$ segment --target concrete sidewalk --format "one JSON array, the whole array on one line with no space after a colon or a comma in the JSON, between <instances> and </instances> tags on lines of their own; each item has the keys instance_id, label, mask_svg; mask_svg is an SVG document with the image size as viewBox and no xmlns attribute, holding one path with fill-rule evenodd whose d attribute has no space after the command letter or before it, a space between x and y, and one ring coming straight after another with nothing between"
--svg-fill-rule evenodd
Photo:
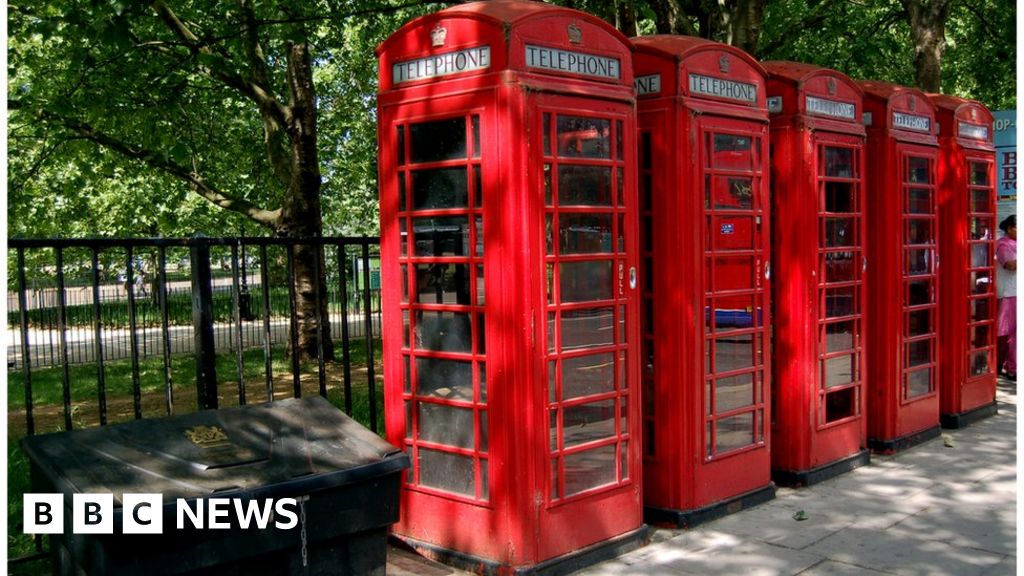
<instances>
[{"instance_id":1,"label":"concrete sidewalk","mask_svg":"<svg viewBox=\"0 0 1024 576\"><path fill-rule=\"evenodd\" d=\"M633 552L575 573L582 575L733 575L870 576L886 574L912 575L997 576L1016 574L1016 501L1016 384L1000 379L998 395L999 413L961 430L944 430L942 437L893 456L873 456L870 465L807 488L793 489L780 488L773 501L688 530L654 530L652 543ZM392 554L388 574L459 574L449 568L431 564L405 553Z\"/></svg>"}]
</instances>

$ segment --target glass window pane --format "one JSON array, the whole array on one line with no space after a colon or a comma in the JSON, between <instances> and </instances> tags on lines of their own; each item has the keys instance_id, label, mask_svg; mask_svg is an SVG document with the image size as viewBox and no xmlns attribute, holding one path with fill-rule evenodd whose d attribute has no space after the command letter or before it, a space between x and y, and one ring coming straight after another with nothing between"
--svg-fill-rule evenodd
<instances>
[{"instance_id":1,"label":"glass window pane","mask_svg":"<svg viewBox=\"0 0 1024 576\"><path fill-rule=\"evenodd\" d=\"M931 184L931 178L930 161L926 158L908 157L908 165L907 182L922 184Z\"/></svg>"},{"instance_id":2,"label":"glass window pane","mask_svg":"<svg viewBox=\"0 0 1024 576\"><path fill-rule=\"evenodd\" d=\"M825 182L825 211L831 213L847 213L856 212L854 204L853 191L853 184L848 182Z\"/></svg>"},{"instance_id":3,"label":"glass window pane","mask_svg":"<svg viewBox=\"0 0 1024 576\"><path fill-rule=\"evenodd\" d=\"M858 312L857 302L856 299L858 290L858 286L847 286L838 288L830 288L825 290L825 318L833 318L853 315Z\"/></svg>"},{"instance_id":4,"label":"glass window pane","mask_svg":"<svg viewBox=\"0 0 1024 576\"><path fill-rule=\"evenodd\" d=\"M404 419L405 431L405 439L412 439L413 424L413 420L412 403L408 401L404 402L405 421Z\"/></svg>"},{"instance_id":5,"label":"glass window pane","mask_svg":"<svg viewBox=\"0 0 1024 576\"><path fill-rule=\"evenodd\" d=\"M715 406L717 414L752 405L754 401L754 377L752 373L739 375L715 380Z\"/></svg>"},{"instance_id":6,"label":"glass window pane","mask_svg":"<svg viewBox=\"0 0 1024 576\"><path fill-rule=\"evenodd\" d=\"M551 131L551 113L544 113L542 117L542 128L541 126L543 145L543 152L545 156L551 156L551 143L550 139Z\"/></svg>"},{"instance_id":7,"label":"glass window pane","mask_svg":"<svg viewBox=\"0 0 1024 576\"><path fill-rule=\"evenodd\" d=\"M853 176L853 150L848 148L842 148L827 146L825 148L825 175L829 177L836 177L849 178Z\"/></svg>"},{"instance_id":8,"label":"glass window pane","mask_svg":"<svg viewBox=\"0 0 1024 576\"><path fill-rule=\"evenodd\" d=\"M462 408L422 402L418 402L418 409L419 439L423 441L468 449L474 449L474 440L475 436L473 410L469 408Z\"/></svg>"},{"instance_id":9,"label":"glass window pane","mask_svg":"<svg viewBox=\"0 0 1024 576\"><path fill-rule=\"evenodd\" d=\"M408 239L407 220L404 218L399 218L400 240L400 255L405 257L408 253Z\"/></svg>"},{"instance_id":10,"label":"glass window pane","mask_svg":"<svg viewBox=\"0 0 1024 576\"><path fill-rule=\"evenodd\" d=\"M464 216L455 216L451 217L412 218L415 241L415 256L469 256L469 219Z\"/></svg>"},{"instance_id":11,"label":"glass window pane","mask_svg":"<svg viewBox=\"0 0 1024 576\"><path fill-rule=\"evenodd\" d=\"M486 292L485 287L485 278L483 265L477 265L476 268L477 305L482 306L486 304L486 300L485 296Z\"/></svg>"},{"instance_id":12,"label":"glass window pane","mask_svg":"<svg viewBox=\"0 0 1024 576\"><path fill-rule=\"evenodd\" d=\"M479 450L482 452L488 452L488 433L489 429L488 424L488 413L485 409L479 412L480 433L479 438Z\"/></svg>"},{"instance_id":13,"label":"glass window pane","mask_svg":"<svg viewBox=\"0 0 1024 576\"><path fill-rule=\"evenodd\" d=\"M411 147L412 162L417 163L466 158L466 123L464 118L460 117L410 125Z\"/></svg>"},{"instance_id":14,"label":"glass window pane","mask_svg":"<svg viewBox=\"0 0 1024 576\"><path fill-rule=\"evenodd\" d=\"M577 406L563 408L563 443L565 448L585 443L615 436L615 402L611 399Z\"/></svg>"},{"instance_id":15,"label":"glass window pane","mask_svg":"<svg viewBox=\"0 0 1024 576\"><path fill-rule=\"evenodd\" d=\"M992 200L991 191L988 189L980 190L976 189L971 191L971 202L970 211L973 212L988 213L992 212Z\"/></svg>"},{"instance_id":16,"label":"glass window pane","mask_svg":"<svg viewBox=\"0 0 1024 576\"><path fill-rule=\"evenodd\" d=\"M980 272L970 272L970 286L973 294L985 294L992 291L991 273L987 271Z\"/></svg>"},{"instance_id":17,"label":"glass window pane","mask_svg":"<svg viewBox=\"0 0 1024 576\"><path fill-rule=\"evenodd\" d=\"M934 235L932 231L932 221L928 219L911 218L906 220L906 239L905 243L910 245L919 244L930 244L934 243Z\"/></svg>"},{"instance_id":18,"label":"glass window pane","mask_svg":"<svg viewBox=\"0 0 1024 576\"><path fill-rule=\"evenodd\" d=\"M990 354L988 350L984 350L982 351L971 353L969 363L971 376L977 376L986 374L990 372Z\"/></svg>"},{"instance_id":19,"label":"glass window pane","mask_svg":"<svg viewBox=\"0 0 1024 576\"><path fill-rule=\"evenodd\" d=\"M479 374L480 402L485 404L487 401L487 380L486 365L483 361L478 363L479 369Z\"/></svg>"},{"instance_id":20,"label":"glass window pane","mask_svg":"<svg viewBox=\"0 0 1024 576\"><path fill-rule=\"evenodd\" d=\"M716 256L714 260L714 273L713 288L715 292L738 290L750 290L754 288L755 258L751 256Z\"/></svg>"},{"instance_id":21,"label":"glass window pane","mask_svg":"<svg viewBox=\"0 0 1024 576\"><path fill-rule=\"evenodd\" d=\"M825 230L824 247L836 247L855 246L857 241L856 236L856 224L857 220L854 218L838 218L828 217L824 219L825 223Z\"/></svg>"},{"instance_id":22,"label":"glass window pane","mask_svg":"<svg viewBox=\"0 0 1024 576\"><path fill-rule=\"evenodd\" d=\"M749 177L740 177L732 176L728 177L716 176L713 180L711 195L714 209L723 210L749 210L753 208L753 180Z\"/></svg>"},{"instance_id":23,"label":"glass window pane","mask_svg":"<svg viewBox=\"0 0 1024 576\"><path fill-rule=\"evenodd\" d=\"M474 219L475 237L474 256L478 257L482 257L484 253L484 237L482 217L480 216L475 216Z\"/></svg>"},{"instance_id":24,"label":"glass window pane","mask_svg":"<svg viewBox=\"0 0 1024 576\"><path fill-rule=\"evenodd\" d=\"M558 165L558 201L561 206L612 206L611 171L610 167L566 165Z\"/></svg>"},{"instance_id":25,"label":"glass window pane","mask_svg":"<svg viewBox=\"0 0 1024 576\"><path fill-rule=\"evenodd\" d=\"M472 362L432 358L416 358L417 381L417 394L421 396L430 396L453 400L473 401Z\"/></svg>"},{"instance_id":26,"label":"glass window pane","mask_svg":"<svg viewBox=\"0 0 1024 576\"><path fill-rule=\"evenodd\" d=\"M990 245L986 242L978 242L970 244L971 257L970 266L973 268L987 267L991 265L991 258Z\"/></svg>"},{"instance_id":27,"label":"glass window pane","mask_svg":"<svg viewBox=\"0 0 1024 576\"><path fill-rule=\"evenodd\" d=\"M398 188L399 196L398 209L400 212L404 212L408 210L407 201L406 174L404 171L398 173Z\"/></svg>"},{"instance_id":28,"label":"glass window pane","mask_svg":"<svg viewBox=\"0 0 1024 576\"><path fill-rule=\"evenodd\" d=\"M712 167L717 168L748 170L753 168L752 139L748 135L714 134L714 147L712 153Z\"/></svg>"},{"instance_id":29,"label":"glass window pane","mask_svg":"<svg viewBox=\"0 0 1024 576\"><path fill-rule=\"evenodd\" d=\"M403 326L403 347L408 348L409 346L410 317L409 310L402 310Z\"/></svg>"},{"instance_id":30,"label":"glass window pane","mask_svg":"<svg viewBox=\"0 0 1024 576\"><path fill-rule=\"evenodd\" d=\"M850 320L846 321L831 323L825 325L825 349L826 353L830 353L847 350L853 350L855 343L855 320Z\"/></svg>"},{"instance_id":31,"label":"glass window pane","mask_svg":"<svg viewBox=\"0 0 1024 576\"><path fill-rule=\"evenodd\" d=\"M610 353L570 358L563 358L562 363L562 400L614 391L614 355Z\"/></svg>"},{"instance_id":32,"label":"glass window pane","mask_svg":"<svg viewBox=\"0 0 1024 576\"><path fill-rule=\"evenodd\" d=\"M480 118L479 115L473 115L471 118L473 141L474 158L480 158L481 154L480 122Z\"/></svg>"},{"instance_id":33,"label":"glass window pane","mask_svg":"<svg viewBox=\"0 0 1024 576\"><path fill-rule=\"evenodd\" d=\"M932 210L931 207L931 193L929 189L913 188L907 189L907 204L905 212L909 214L930 214Z\"/></svg>"},{"instance_id":34,"label":"glass window pane","mask_svg":"<svg viewBox=\"0 0 1024 576\"><path fill-rule=\"evenodd\" d=\"M824 261L824 283L830 283L849 282L857 280L857 271L854 260L855 256L854 252L843 251L845 252L828 252L823 255Z\"/></svg>"},{"instance_id":35,"label":"glass window pane","mask_svg":"<svg viewBox=\"0 0 1024 576\"><path fill-rule=\"evenodd\" d=\"M990 223L992 218L986 217L973 217L969 219L969 224L970 228L969 233L971 240L989 240L993 238Z\"/></svg>"},{"instance_id":36,"label":"glass window pane","mask_svg":"<svg viewBox=\"0 0 1024 576\"><path fill-rule=\"evenodd\" d=\"M399 166L405 164L405 126L397 126L397 162ZM401 209L405 209L403 204Z\"/></svg>"},{"instance_id":37,"label":"glass window pane","mask_svg":"<svg viewBox=\"0 0 1024 576\"><path fill-rule=\"evenodd\" d=\"M907 306L914 306L928 304L933 302L933 293L931 280L917 280L907 282L908 291L907 300Z\"/></svg>"},{"instance_id":38,"label":"glass window pane","mask_svg":"<svg viewBox=\"0 0 1024 576\"><path fill-rule=\"evenodd\" d=\"M469 204L469 192L467 176L467 170L465 167L412 171L413 210L433 209L466 208Z\"/></svg>"},{"instance_id":39,"label":"glass window pane","mask_svg":"<svg viewBox=\"0 0 1024 576\"><path fill-rule=\"evenodd\" d=\"M755 338L753 334L741 334L715 339L715 372L719 373L750 368L756 366L754 344Z\"/></svg>"},{"instance_id":40,"label":"glass window pane","mask_svg":"<svg viewBox=\"0 0 1024 576\"><path fill-rule=\"evenodd\" d=\"M419 484L425 486L471 497L475 497L475 474L473 458L465 456L420 447L418 451L419 461Z\"/></svg>"},{"instance_id":41,"label":"glass window pane","mask_svg":"<svg viewBox=\"0 0 1024 576\"><path fill-rule=\"evenodd\" d=\"M464 264L436 263L438 264L416 264L416 275L417 301L422 303L470 305L470 281L469 266Z\"/></svg>"},{"instance_id":42,"label":"glass window pane","mask_svg":"<svg viewBox=\"0 0 1024 576\"><path fill-rule=\"evenodd\" d=\"M989 183L989 172L987 163L977 162L971 162L970 165L971 169L970 174L970 185L987 186Z\"/></svg>"},{"instance_id":43,"label":"glass window pane","mask_svg":"<svg viewBox=\"0 0 1024 576\"><path fill-rule=\"evenodd\" d=\"M910 337L922 336L930 334L934 328L932 324L932 309L926 309L924 310L913 311L907 313L907 336Z\"/></svg>"},{"instance_id":44,"label":"glass window pane","mask_svg":"<svg viewBox=\"0 0 1024 576\"><path fill-rule=\"evenodd\" d=\"M994 308L990 306L990 298L980 298L971 300L970 309L971 307L971 321L980 321L991 320L993 317L991 310Z\"/></svg>"},{"instance_id":45,"label":"glass window pane","mask_svg":"<svg viewBox=\"0 0 1024 576\"><path fill-rule=\"evenodd\" d=\"M924 340L906 343L906 367L912 367L930 363L931 359L932 339Z\"/></svg>"},{"instance_id":46,"label":"glass window pane","mask_svg":"<svg viewBox=\"0 0 1024 576\"><path fill-rule=\"evenodd\" d=\"M559 262L559 282L561 302L581 302L612 299L613 294L612 260L600 260L596 261L572 262Z\"/></svg>"},{"instance_id":47,"label":"glass window pane","mask_svg":"<svg viewBox=\"0 0 1024 576\"><path fill-rule=\"evenodd\" d=\"M826 423L833 422L856 415L858 412L856 404L856 396L857 389L852 387L842 390L828 393L825 398L825 419Z\"/></svg>"},{"instance_id":48,"label":"glass window pane","mask_svg":"<svg viewBox=\"0 0 1024 576\"><path fill-rule=\"evenodd\" d=\"M561 213L559 217L559 250L561 254L612 253L612 214L587 214Z\"/></svg>"},{"instance_id":49,"label":"glass window pane","mask_svg":"<svg viewBox=\"0 0 1024 576\"><path fill-rule=\"evenodd\" d=\"M714 317L713 322L716 332L729 331L739 328L748 328L755 325L760 325L761 321L760 311L758 310L755 318L754 307L754 297L749 295L731 296L715 298L715 306L713 310L705 309L706 318L712 311Z\"/></svg>"},{"instance_id":50,"label":"glass window pane","mask_svg":"<svg viewBox=\"0 0 1024 576\"><path fill-rule=\"evenodd\" d=\"M559 458L553 458L550 460L551 472L551 499L560 499L561 490L559 480Z\"/></svg>"},{"instance_id":51,"label":"glass window pane","mask_svg":"<svg viewBox=\"0 0 1024 576\"><path fill-rule=\"evenodd\" d=\"M558 115L556 128L558 143L558 155L564 157L605 158L611 158L610 131L610 121L606 119Z\"/></svg>"},{"instance_id":52,"label":"glass window pane","mask_svg":"<svg viewBox=\"0 0 1024 576\"><path fill-rule=\"evenodd\" d=\"M931 369L929 368L908 373L906 376L907 380L907 387L906 394L907 398L912 398L930 393L932 389L931 386Z\"/></svg>"},{"instance_id":53,"label":"glass window pane","mask_svg":"<svg viewBox=\"0 0 1024 576\"><path fill-rule=\"evenodd\" d=\"M906 258L906 271L908 275L923 275L932 273L931 265L932 259L932 249L909 249L905 250Z\"/></svg>"},{"instance_id":54,"label":"glass window pane","mask_svg":"<svg viewBox=\"0 0 1024 576\"><path fill-rule=\"evenodd\" d=\"M614 345L614 319L612 307L580 310L563 310L561 314L561 326L562 350L566 351L590 347Z\"/></svg>"},{"instance_id":55,"label":"glass window pane","mask_svg":"<svg viewBox=\"0 0 1024 576\"><path fill-rule=\"evenodd\" d=\"M616 445L612 444L598 448L564 456L564 472L565 496L570 496L594 488L617 482L616 465Z\"/></svg>"},{"instance_id":56,"label":"glass window pane","mask_svg":"<svg viewBox=\"0 0 1024 576\"><path fill-rule=\"evenodd\" d=\"M970 348L981 348L989 346L993 343L990 338L991 330L990 325L976 325L970 327Z\"/></svg>"},{"instance_id":57,"label":"glass window pane","mask_svg":"<svg viewBox=\"0 0 1024 576\"><path fill-rule=\"evenodd\" d=\"M853 382L855 378L854 369L854 361L855 355L845 355L832 358L829 358L824 361L824 388L830 388L846 384Z\"/></svg>"},{"instance_id":58,"label":"glass window pane","mask_svg":"<svg viewBox=\"0 0 1024 576\"><path fill-rule=\"evenodd\" d=\"M720 453L754 444L754 412L748 412L715 421L715 451Z\"/></svg>"}]
</instances>

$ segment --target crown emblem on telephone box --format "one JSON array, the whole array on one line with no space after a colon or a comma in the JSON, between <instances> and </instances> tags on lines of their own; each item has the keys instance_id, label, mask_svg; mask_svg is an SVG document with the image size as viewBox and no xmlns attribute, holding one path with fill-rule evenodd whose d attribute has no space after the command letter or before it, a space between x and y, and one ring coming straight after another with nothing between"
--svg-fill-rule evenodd
<instances>
[{"instance_id":1,"label":"crown emblem on telephone box","mask_svg":"<svg viewBox=\"0 0 1024 576\"><path fill-rule=\"evenodd\" d=\"M575 44L582 44L582 31L579 27L574 24L570 24L567 29L568 38L570 43Z\"/></svg>"},{"instance_id":2,"label":"crown emblem on telephone box","mask_svg":"<svg viewBox=\"0 0 1024 576\"><path fill-rule=\"evenodd\" d=\"M827 81L827 90L830 95L835 95L837 89L836 82L834 78L829 78Z\"/></svg>"},{"instance_id":3,"label":"crown emblem on telephone box","mask_svg":"<svg viewBox=\"0 0 1024 576\"><path fill-rule=\"evenodd\" d=\"M719 60L719 64L720 72L725 73L729 73L730 67L730 62L728 56L722 55Z\"/></svg>"},{"instance_id":4,"label":"crown emblem on telephone box","mask_svg":"<svg viewBox=\"0 0 1024 576\"><path fill-rule=\"evenodd\" d=\"M437 47L442 46L446 43L447 29L438 24L430 31L432 46Z\"/></svg>"}]
</instances>

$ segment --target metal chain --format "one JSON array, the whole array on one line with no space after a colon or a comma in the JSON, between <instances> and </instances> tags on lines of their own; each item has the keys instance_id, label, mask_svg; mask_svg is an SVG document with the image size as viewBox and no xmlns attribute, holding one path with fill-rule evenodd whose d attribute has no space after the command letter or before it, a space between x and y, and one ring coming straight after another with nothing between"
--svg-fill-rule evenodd
<instances>
[{"instance_id":1,"label":"metal chain","mask_svg":"<svg viewBox=\"0 0 1024 576\"><path fill-rule=\"evenodd\" d=\"M302 497L298 499L300 511L300 521L301 525L300 529L301 549L302 566L308 568L308 546L306 526L306 521L305 502L309 497Z\"/></svg>"}]
</instances>

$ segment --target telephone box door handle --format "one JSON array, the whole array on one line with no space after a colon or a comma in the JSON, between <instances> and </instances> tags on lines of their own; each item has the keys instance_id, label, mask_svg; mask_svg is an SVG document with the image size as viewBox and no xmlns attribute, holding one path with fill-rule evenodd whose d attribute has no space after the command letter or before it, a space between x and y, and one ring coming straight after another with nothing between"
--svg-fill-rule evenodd
<instances>
[{"instance_id":1,"label":"telephone box door handle","mask_svg":"<svg viewBox=\"0 0 1024 576\"><path fill-rule=\"evenodd\" d=\"M770 280L771 276L771 267L770 262L765 262L764 274L764 278L766 281Z\"/></svg>"}]
</instances>

